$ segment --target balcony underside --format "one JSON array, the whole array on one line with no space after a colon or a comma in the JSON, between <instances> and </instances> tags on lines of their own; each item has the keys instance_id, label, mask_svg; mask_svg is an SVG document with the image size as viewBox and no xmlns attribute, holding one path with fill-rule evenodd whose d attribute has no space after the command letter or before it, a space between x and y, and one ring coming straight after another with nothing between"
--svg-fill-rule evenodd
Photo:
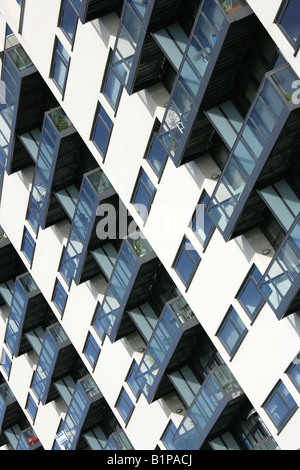
<instances>
[{"instance_id":1,"label":"balcony underside","mask_svg":"<svg viewBox=\"0 0 300 470\"><path fill-rule=\"evenodd\" d=\"M291 113L264 166L257 178L256 182L239 216L238 217L230 238L234 238L258 226L263 220L263 211L265 204L257 191L266 187L284 178L291 180L294 178L294 174L297 164L297 158L299 142L300 108Z\"/></svg>"}]
</instances>

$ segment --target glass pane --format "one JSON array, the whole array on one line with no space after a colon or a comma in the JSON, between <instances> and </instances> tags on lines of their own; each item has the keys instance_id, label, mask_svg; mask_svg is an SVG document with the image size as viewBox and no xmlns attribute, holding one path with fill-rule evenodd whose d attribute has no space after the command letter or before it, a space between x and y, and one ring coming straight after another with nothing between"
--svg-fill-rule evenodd
<instances>
[{"instance_id":1,"label":"glass pane","mask_svg":"<svg viewBox=\"0 0 300 470\"><path fill-rule=\"evenodd\" d=\"M281 26L282 26L289 37L293 43L296 43L299 37L300 11L299 6L299 2L296 0L289 0L288 4L280 21Z\"/></svg>"}]
</instances>

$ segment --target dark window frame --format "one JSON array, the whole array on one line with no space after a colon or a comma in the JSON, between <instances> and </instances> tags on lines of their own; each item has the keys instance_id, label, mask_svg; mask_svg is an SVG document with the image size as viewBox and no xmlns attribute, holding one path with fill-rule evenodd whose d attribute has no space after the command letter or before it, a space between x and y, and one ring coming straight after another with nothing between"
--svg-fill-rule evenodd
<instances>
[{"instance_id":1,"label":"dark window frame","mask_svg":"<svg viewBox=\"0 0 300 470\"><path fill-rule=\"evenodd\" d=\"M230 357L230 360L232 360L242 343L244 339L248 332L248 330L246 326L238 313L235 308L231 305L223 319L220 326L217 331L216 335ZM226 343L222 338L222 333L224 329L228 324L229 321L233 328L238 334L238 339L230 350ZM244 326L243 330L239 330L239 326L238 325L231 316L232 312L236 312L235 313Z\"/></svg>"},{"instance_id":2,"label":"dark window frame","mask_svg":"<svg viewBox=\"0 0 300 470\"><path fill-rule=\"evenodd\" d=\"M114 50L110 49L108 56L107 64L104 73L103 80L101 86L100 91L104 96L109 104L112 108L114 112L114 116L116 116L124 86L123 85L119 78L114 71L112 67L113 51ZM115 105L113 104L105 92L105 89L108 82L109 76L112 72L113 73L120 84L120 89L118 92L116 101Z\"/></svg>"},{"instance_id":3,"label":"dark window frame","mask_svg":"<svg viewBox=\"0 0 300 470\"><path fill-rule=\"evenodd\" d=\"M201 261L201 258L198 252L194 247L187 236L185 235L182 240L173 262L172 267L175 271L185 286L186 290L187 291L191 283L199 265ZM194 265L193 268L188 276L187 280L184 279L180 273L180 272L176 267L179 261L179 260L184 252L185 252L192 263ZM198 260L194 260L192 256L188 255L190 250L187 250L183 247L185 247L186 243L190 243L193 248L198 257Z\"/></svg>"},{"instance_id":4,"label":"dark window frame","mask_svg":"<svg viewBox=\"0 0 300 470\"><path fill-rule=\"evenodd\" d=\"M79 18L78 13L74 7L71 0L62 0L61 3L59 18L57 26L61 29L64 35L70 44L71 46L72 51L73 49L76 35L78 24ZM76 23L75 25L73 38L72 41L63 28L62 23L63 18L65 11L67 2L74 11L77 17Z\"/></svg>"},{"instance_id":5,"label":"dark window frame","mask_svg":"<svg viewBox=\"0 0 300 470\"><path fill-rule=\"evenodd\" d=\"M69 71L70 66L71 58L70 56L57 36L55 36L55 39L53 49L51 65L50 72L50 77L62 96L62 101L64 98L66 87ZM55 68L57 61L57 55L58 55L61 61L66 67L66 71L64 79L64 83L62 89L60 87L54 78L54 74ZM68 56L68 62L57 49L58 43L60 43L63 48L66 52Z\"/></svg>"},{"instance_id":6,"label":"dark window frame","mask_svg":"<svg viewBox=\"0 0 300 470\"><path fill-rule=\"evenodd\" d=\"M106 157L107 151L112 133L114 125L114 124L108 113L106 111L104 107L101 102L98 102L94 119L90 136L90 140L91 140L102 157L102 162L104 163ZM94 139L97 126L99 120L101 120L101 125L102 125L106 128L108 132L108 136L106 140L104 151L105 152L101 151ZM111 125L110 130L107 126L100 114L101 109L103 109L105 113L111 122Z\"/></svg>"},{"instance_id":7,"label":"dark window frame","mask_svg":"<svg viewBox=\"0 0 300 470\"><path fill-rule=\"evenodd\" d=\"M131 204L133 205L143 221L144 225L145 224L149 216L151 209L157 190L151 180L146 171L141 167L139 171L130 201ZM140 211L138 207L136 207L136 204L140 204L139 203L135 201L140 186L142 186L149 195L150 197L148 206L146 206L147 210L147 213L143 215ZM148 179L153 187L153 192L150 192L142 178L144 174Z\"/></svg>"},{"instance_id":8,"label":"dark window frame","mask_svg":"<svg viewBox=\"0 0 300 470\"><path fill-rule=\"evenodd\" d=\"M204 253L211 239L216 228L215 224L213 222L209 216L206 211L206 209L210 200L210 197L206 190L203 190L196 208L193 214L190 226L197 239L201 243L203 250ZM200 205L204 205L204 218L207 217L207 220L209 220L211 224L207 234L205 232L205 237L204 241L202 241L194 227L195 224L200 211ZM207 203L204 202L204 198L208 197L208 199Z\"/></svg>"},{"instance_id":9,"label":"dark window frame","mask_svg":"<svg viewBox=\"0 0 300 470\"><path fill-rule=\"evenodd\" d=\"M265 303L266 302L264 297L261 293L258 287L258 283L253 276L253 272L257 269L259 272L262 279L262 274L259 270L256 265L252 265L251 269L250 269L245 278L241 286L236 295L236 298L241 306L243 307L243 309L251 320L251 325L252 325L262 308ZM242 303L240 296L241 298L242 295L246 290L251 281L257 289L258 293L261 297L261 299L257 305L251 316L250 312L245 308L243 301Z\"/></svg>"},{"instance_id":10,"label":"dark window frame","mask_svg":"<svg viewBox=\"0 0 300 470\"><path fill-rule=\"evenodd\" d=\"M68 295L61 282L56 277L56 279L51 300L53 300L52 301L56 307L59 313L63 316L65 310L68 297ZM58 289L63 298L63 306L62 311L60 308L58 304L55 300L56 291L57 291Z\"/></svg>"},{"instance_id":11,"label":"dark window frame","mask_svg":"<svg viewBox=\"0 0 300 470\"><path fill-rule=\"evenodd\" d=\"M294 414L298 408L298 406L294 399L285 385L280 379L274 387L262 405L262 407L276 428L279 434ZM267 410L267 407L276 396L277 394L288 409L286 415L282 418L280 422L276 424L275 420L271 413ZM281 385L286 389L290 397L294 403L293 406L290 406L284 396L279 389Z\"/></svg>"},{"instance_id":12,"label":"dark window frame","mask_svg":"<svg viewBox=\"0 0 300 470\"><path fill-rule=\"evenodd\" d=\"M117 400L115 406L125 423L125 427L127 425L130 419L135 408L134 404L128 393L125 389L123 386ZM126 404L129 408L130 409L128 414L124 415L122 413L119 408L119 406L121 402L121 400L124 400Z\"/></svg>"},{"instance_id":13,"label":"dark window frame","mask_svg":"<svg viewBox=\"0 0 300 470\"><path fill-rule=\"evenodd\" d=\"M21 250L30 264L30 269L32 266L33 260L35 252L36 247L36 243L33 236L30 233L30 232L27 227L24 227L23 235L21 245ZM25 239L32 247L32 255L30 259L24 249L24 247Z\"/></svg>"},{"instance_id":14,"label":"dark window frame","mask_svg":"<svg viewBox=\"0 0 300 470\"><path fill-rule=\"evenodd\" d=\"M281 24L281 22L287 9L289 5L290 0L282 0L282 2L279 9L274 21L282 33L294 50L294 55L297 55L298 52L300 47L300 29L299 27L299 32L297 40L294 42L291 38L288 33Z\"/></svg>"},{"instance_id":15,"label":"dark window frame","mask_svg":"<svg viewBox=\"0 0 300 470\"><path fill-rule=\"evenodd\" d=\"M83 352L89 363L92 367L93 371L95 368L101 351L100 347L94 337L92 333L89 331L84 345ZM93 361L91 361L87 353L87 348L89 344L92 347L95 352L93 356ZM94 346L96 345L97 347Z\"/></svg>"}]
</instances>

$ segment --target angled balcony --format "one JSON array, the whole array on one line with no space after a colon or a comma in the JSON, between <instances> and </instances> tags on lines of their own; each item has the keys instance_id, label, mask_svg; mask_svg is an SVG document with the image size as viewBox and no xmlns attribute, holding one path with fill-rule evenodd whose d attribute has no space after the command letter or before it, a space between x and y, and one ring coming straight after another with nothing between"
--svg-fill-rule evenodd
<instances>
[{"instance_id":1,"label":"angled balcony","mask_svg":"<svg viewBox=\"0 0 300 470\"><path fill-rule=\"evenodd\" d=\"M267 73L263 81L235 142L207 208L209 214L226 241L258 226L263 218L263 210L266 205L267 191L258 192L277 182L281 178L289 179L295 166L299 136L300 106L293 103L292 96L293 92L292 84L298 78L287 63ZM277 172L280 167L280 176Z\"/></svg>"},{"instance_id":2,"label":"angled balcony","mask_svg":"<svg viewBox=\"0 0 300 470\"><path fill-rule=\"evenodd\" d=\"M131 450L135 450L125 433L123 429L121 429L110 435L104 448L104 450L116 451Z\"/></svg>"},{"instance_id":3,"label":"angled balcony","mask_svg":"<svg viewBox=\"0 0 300 470\"><path fill-rule=\"evenodd\" d=\"M12 294L12 298L10 307L10 311L7 323L4 340L10 350L12 355L16 357L27 352L32 348L26 337L26 333L46 323L48 323L53 315L46 301L29 273L26 273L16 278Z\"/></svg>"},{"instance_id":4,"label":"angled balcony","mask_svg":"<svg viewBox=\"0 0 300 470\"><path fill-rule=\"evenodd\" d=\"M100 204L107 204L116 207L118 202L118 198L116 193L106 176L100 168L90 171L84 175L76 206L67 244L64 250L60 265L60 271L69 287L73 279L76 285L97 275L102 272L101 268L102 262L106 265L105 261L106 255L104 246L108 244L107 240L101 241L97 235L97 217ZM107 271L104 267L104 273ZM100 245L104 245L103 249Z\"/></svg>"},{"instance_id":5,"label":"angled balcony","mask_svg":"<svg viewBox=\"0 0 300 470\"><path fill-rule=\"evenodd\" d=\"M77 132L61 107L51 110L45 113L38 152L36 165L29 202L27 217L36 233L39 227L43 229L52 225L66 218L67 214L60 202L54 193L72 185L77 185L81 168L87 154L87 150Z\"/></svg>"},{"instance_id":6,"label":"angled balcony","mask_svg":"<svg viewBox=\"0 0 300 470\"><path fill-rule=\"evenodd\" d=\"M79 450L86 449L86 442L84 437L84 433L91 429L101 422L105 414L107 407L106 402L97 385L89 374L78 381L65 417L59 427L58 432L64 432L67 441L64 445L65 450ZM57 443L54 449L59 450L60 448Z\"/></svg>"},{"instance_id":7,"label":"angled balcony","mask_svg":"<svg viewBox=\"0 0 300 470\"><path fill-rule=\"evenodd\" d=\"M121 7L122 0L77 0L77 12L78 10L80 20L83 24L87 22L92 21L103 16L108 14L114 11L119 11Z\"/></svg>"},{"instance_id":8,"label":"angled balcony","mask_svg":"<svg viewBox=\"0 0 300 470\"><path fill-rule=\"evenodd\" d=\"M279 248L268 267L266 271L263 275L258 287L279 320L290 314L294 313L300 309L300 211L292 224Z\"/></svg>"},{"instance_id":9,"label":"angled balcony","mask_svg":"<svg viewBox=\"0 0 300 470\"><path fill-rule=\"evenodd\" d=\"M125 310L141 304L146 300L149 295L149 287L152 283L158 268L159 263L158 259L147 241L140 236L140 238L129 238L123 241L111 274L102 304L97 306L92 324L103 342L107 335L112 342L126 335L130 332L135 331L135 326L127 313L124 314Z\"/></svg>"},{"instance_id":10,"label":"angled balcony","mask_svg":"<svg viewBox=\"0 0 300 470\"><path fill-rule=\"evenodd\" d=\"M229 426L238 412L244 401L244 393L226 365L223 365L209 372L209 373L191 404L183 419L172 438L172 449L179 450L199 450L210 433L217 433Z\"/></svg>"},{"instance_id":11,"label":"angled balcony","mask_svg":"<svg viewBox=\"0 0 300 470\"><path fill-rule=\"evenodd\" d=\"M0 107L0 162L8 174L21 170L33 164L32 158L18 136L26 133L32 129L40 129L43 117L43 107L50 103L50 93L41 76L20 44L4 50L1 79L5 85L5 98L4 102Z\"/></svg>"},{"instance_id":12,"label":"angled balcony","mask_svg":"<svg viewBox=\"0 0 300 470\"><path fill-rule=\"evenodd\" d=\"M12 292L15 280L16 277L23 273L27 271L24 265L17 252L2 228L0 226L0 306L6 303L9 307L11 304L12 296Z\"/></svg>"},{"instance_id":13,"label":"angled balcony","mask_svg":"<svg viewBox=\"0 0 300 470\"><path fill-rule=\"evenodd\" d=\"M43 450L43 447L37 436L36 436L34 431L30 426L22 431L21 432L20 436L17 443L16 450L31 450L29 451L38 450Z\"/></svg>"},{"instance_id":14,"label":"angled balcony","mask_svg":"<svg viewBox=\"0 0 300 470\"><path fill-rule=\"evenodd\" d=\"M200 335L202 330L197 319L182 296L179 296L166 304L157 323L136 373L135 378L147 400L150 403L172 390L172 385L167 376L167 372L178 366L190 357L196 342L200 340Z\"/></svg>"},{"instance_id":15,"label":"angled balcony","mask_svg":"<svg viewBox=\"0 0 300 470\"><path fill-rule=\"evenodd\" d=\"M244 0L237 1L235 8L225 9L220 0L204 0L200 5L186 49L181 60L176 79L173 86L169 102L158 133L158 138L177 167L204 154L211 145L211 139L214 129L212 124L203 110L208 109L217 103L220 97L229 96L237 70L236 66L248 45L249 39L257 22L251 9Z\"/></svg>"},{"instance_id":16,"label":"angled balcony","mask_svg":"<svg viewBox=\"0 0 300 470\"><path fill-rule=\"evenodd\" d=\"M59 323L56 323L47 328L43 342L37 366L32 378L31 387L37 398L43 405L59 397L59 393L54 383L71 372L77 356L74 347L66 335Z\"/></svg>"},{"instance_id":17,"label":"angled balcony","mask_svg":"<svg viewBox=\"0 0 300 470\"><path fill-rule=\"evenodd\" d=\"M198 7L200 0L191 0L187 2L180 0L150 0L143 2L136 0L126 0L124 4L112 59L112 69L129 94L139 91L163 80L165 84L171 82L166 86L170 88L176 74L176 68L184 51L190 31L194 9ZM176 55L175 68L173 59Z\"/></svg>"},{"instance_id":18,"label":"angled balcony","mask_svg":"<svg viewBox=\"0 0 300 470\"><path fill-rule=\"evenodd\" d=\"M19 404L10 388L7 383L3 383L5 384L0 385L0 446L7 442L7 437L3 434L6 429L9 428L19 422L20 418L22 418L23 414L22 410Z\"/></svg>"}]
</instances>

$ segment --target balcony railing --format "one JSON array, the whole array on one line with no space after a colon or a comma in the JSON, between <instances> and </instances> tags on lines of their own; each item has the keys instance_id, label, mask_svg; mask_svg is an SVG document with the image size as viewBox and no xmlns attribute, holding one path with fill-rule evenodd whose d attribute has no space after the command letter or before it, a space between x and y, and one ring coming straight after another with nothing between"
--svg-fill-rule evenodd
<instances>
[{"instance_id":1,"label":"balcony railing","mask_svg":"<svg viewBox=\"0 0 300 470\"><path fill-rule=\"evenodd\" d=\"M187 344L193 344L194 335L196 334L195 327L198 327L198 322L192 311L181 295L166 304L157 323L136 373L135 378L148 402L152 401L162 380L167 367L171 367L170 364L173 354L180 348L181 340L185 338L185 345L183 351L181 351L181 357L186 357ZM178 358L176 362L178 366Z\"/></svg>"},{"instance_id":2,"label":"balcony railing","mask_svg":"<svg viewBox=\"0 0 300 470\"><path fill-rule=\"evenodd\" d=\"M276 146L280 147L282 162L284 166L284 147L287 152L287 157L290 150L293 139L298 131L298 125L300 113L300 108L291 101L292 84L297 77L288 65L284 65L266 74L256 98L240 131L207 208L209 214L226 241L235 233L240 234L242 230L250 229L257 221L252 212L247 214L247 202L250 196L259 197L252 192L258 180L262 181L264 177L270 181L272 173L272 155L274 159L278 158L278 150L276 153ZM285 131L285 125L287 129L290 121L292 123L288 137ZM249 202L249 212L255 204ZM280 163L276 160L276 169Z\"/></svg>"},{"instance_id":3,"label":"balcony railing","mask_svg":"<svg viewBox=\"0 0 300 470\"><path fill-rule=\"evenodd\" d=\"M60 265L60 272L69 286L72 280L78 285L81 279L88 250L92 235L95 231L95 227L97 212L100 203L109 202L116 198L116 194L111 184L102 170L98 168L84 175L84 176L69 235L69 238ZM95 273L99 273L99 268L95 260ZM90 268L88 273L92 274L93 270Z\"/></svg>"},{"instance_id":4,"label":"balcony railing","mask_svg":"<svg viewBox=\"0 0 300 470\"><path fill-rule=\"evenodd\" d=\"M123 313L129 298L133 296L135 284L138 284L138 279L142 280L146 283L149 278L155 271L157 267L156 256L152 249L147 241L141 237L138 239L129 238L123 241L108 284L103 302L97 307L94 318L93 325L103 342L107 335L112 342L115 339L122 319ZM143 274L145 269L148 274ZM146 295L146 291L140 295ZM141 290L140 284L138 289Z\"/></svg>"},{"instance_id":5,"label":"balcony railing","mask_svg":"<svg viewBox=\"0 0 300 470\"><path fill-rule=\"evenodd\" d=\"M236 380L226 365L222 365L210 372L203 383L198 393L195 397L181 423L175 433L172 439L172 447L176 450L198 450L228 405L236 400L236 405L240 404L238 398L242 396L243 392Z\"/></svg>"},{"instance_id":6,"label":"balcony railing","mask_svg":"<svg viewBox=\"0 0 300 470\"><path fill-rule=\"evenodd\" d=\"M164 117L158 135L159 139L176 166L179 166L183 159L185 150L197 116L209 84L211 77L223 48L226 44L226 40L231 27L234 23L246 18L253 13L244 1L239 1L234 14L232 9L226 9L222 4L227 3L217 0L204 0L200 5L199 9L187 47L184 53L178 73ZM241 40L247 33L247 24L236 33L236 49L238 52L238 34ZM205 143L199 143L197 150L199 154L201 144L205 149L208 144L207 138L208 132L203 138ZM227 61L233 60L229 54Z\"/></svg>"}]
</instances>

